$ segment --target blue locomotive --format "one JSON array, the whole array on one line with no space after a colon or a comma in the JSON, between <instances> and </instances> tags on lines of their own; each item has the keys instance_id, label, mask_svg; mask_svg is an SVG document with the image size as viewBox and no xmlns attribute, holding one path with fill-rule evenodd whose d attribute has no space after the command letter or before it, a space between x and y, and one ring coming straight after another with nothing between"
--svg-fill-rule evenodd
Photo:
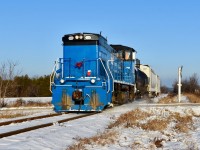
<instances>
[{"instance_id":1,"label":"blue locomotive","mask_svg":"<svg viewBox=\"0 0 200 150\"><path fill-rule=\"evenodd\" d=\"M101 34L87 33L76 33L64 35L62 39L63 43L63 58L59 58L56 62L52 73L50 78L52 95L52 103L56 112L79 111L102 111L106 107L113 104L121 104L125 103L134 99L135 89L135 57L136 51L132 48L126 46L120 45L109 45L106 38L104 38Z\"/></svg>"}]
</instances>

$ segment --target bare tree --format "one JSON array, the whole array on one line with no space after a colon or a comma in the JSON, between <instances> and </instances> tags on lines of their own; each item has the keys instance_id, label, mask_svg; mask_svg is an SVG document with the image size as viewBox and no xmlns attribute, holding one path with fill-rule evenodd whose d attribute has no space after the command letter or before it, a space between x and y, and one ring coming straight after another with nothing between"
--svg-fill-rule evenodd
<instances>
[{"instance_id":1,"label":"bare tree","mask_svg":"<svg viewBox=\"0 0 200 150\"><path fill-rule=\"evenodd\" d=\"M161 86L161 93L169 93L170 90L169 89L167 86Z\"/></svg>"},{"instance_id":2,"label":"bare tree","mask_svg":"<svg viewBox=\"0 0 200 150\"><path fill-rule=\"evenodd\" d=\"M191 77L190 76L188 80L187 78L182 81L182 92L197 94L199 94L200 88L198 80L199 80L198 76L195 72ZM173 89L176 94L178 90L177 85L178 81L174 81L173 85Z\"/></svg>"},{"instance_id":3,"label":"bare tree","mask_svg":"<svg viewBox=\"0 0 200 150\"><path fill-rule=\"evenodd\" d=\"M9 88L12 88L14 85L14 80L13 80L17 73L18 75L19 73L20 72L16 72L15 69L18 64L18 63L10 61L5 62L7 63L2 63L0 66L0 107L4 107L6 104L5 99L8 95L9 97Z\"/></svg>"},{"instance_id":4,"label":"bare tree","mask_svg":"<svg viewBox=\"0 0 200 150\"><path fill-rule=\"evenodd\" d=\"M195 92L199 90L198 78L199 79L197 74L195 72L189 79L189 84L190 92L193 93L197 93Z\"/></svg>"}]
</instances>

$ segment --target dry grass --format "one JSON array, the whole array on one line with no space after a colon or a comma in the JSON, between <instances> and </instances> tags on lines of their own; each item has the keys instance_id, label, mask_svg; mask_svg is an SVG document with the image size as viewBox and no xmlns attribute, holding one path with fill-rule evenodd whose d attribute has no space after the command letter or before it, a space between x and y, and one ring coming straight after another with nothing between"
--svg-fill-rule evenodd
<instances>
[{"instance_id":1,"label":"dry grass","mask_svg":"<svg viewBox=\"0 0 200 150\"><path fill-rule=\"evenodd\" d=\"M176 103L177 101L177 97L173 95L168 95L168 96L160 99L158 103L164 104L169 103Z\"/></svg>"},{"instance_id":2,"label":"dry grass","mask_svg":"<svg viewBox=\"0 0 200 150\"><path fill-rule=\"evenodd\" d=\"M15 113L17 112L11 112L5 111L1 113L0 114L0 118L4 119L13 118L20 117L28 115L22 112L21 113L19 112Z\"/></svg>"},{"instance_id":3,"label":"dry grass","mask_svg":"<svg viewBox=\"0 0 200 150\"><path fill-rule=\"evenodd\" d=\"M50 102L46 102L34 101L28 101L25 106L28 107L42 107L51 106L51 103Z\"/></svg>"},{"instance_id":4,"label":"dry grass","mask_svg":"<svg viewBox=\"0 0 200 150\"><path fill-rule=\"evenodd\" d=\"M161 131L165 130L168 126L170 122L174 121L176 124L174 128L176 130L180 132L187 132L191 129L192 129L193 120L192 119L192 115L189 115L181 116L180 113L171 113L171 115L169 117L165 118L160 118L160 116L158 116L154 119L149 120L145 123L141 123L139 122L149 117L154 115L153 114L146 112L143 111L139 109L137 109L132 111L131 111L121 115L115 122L110 124L108 127L110 129L114 127L116 127L123 126L127 128L130 127L138 127L144 129L142 130L155 131Z\"/></svg>"},{"instance_id":5,"label":"dry grass","mask_svg":"<svg viewBox=\"0 0 200 150\"><path fill-rule=\"evenodd\" d=\"M180 123L178 123L175 125L175 129L179 132L181 132L188 133L189 129L190 128L186 125L179 122Z\"/></svg>"},{"instance_id":6,"label":"dry grass","mask_svg":"<svg viewBox=\"0 0 200 150\"><path fill-rule=\"evenodd\" d=\"M162 131L166 129L170 123L174 121L176 124L174 128L176 130L180 132L187 132L191 129L193 128L193 124L192 115L187 115L181 116L180 113L175 112L170 112L170 115L167 117L161 117L160 115L156 115L152 113L146 112L139 109L138 109L131 111L121 115L115 122L110 124L108 127L110 129L114 127L124 126L125 127L133 127L131 128L138 127L144 129L142 130L155 131ZM153 119L149 119L147 118L151 116L155 116L155 118ZM140 121L143 121L146 117L147 122L143 123Z\"/></svg>"},{"instance_id":7,"label":"dry grass","mask_svg":"<svg viewBox=\"0 0 200 150\"><path fill-rule=\"evenodd\" d=\"M155 144L157 148L161 148L163 145L162 146L162 141L164 141L164 139L160 139L154 138L153 144L154 143Z\"/></svg>"},{"instance_id":8,"label":"dry grass","mask_svg":"<svg viewBox=\"0 0 200 150\"><path fill-rule=\"evenodd\" d=\"M16 101L9 105L7 106L10 107L23 107L21 106L26 107L44 107L51 106L51 103L50 102L46 102L34 101L25 101L21 99L17 99Z\"/></svg>"},{"instance_id":9,"label":"dry grass","mask_svg":"<svg viewBox=\"0 0 200 150\"><path fill-rule=\"evenodd\" d=\"M190 115L181 116L180 113L176 112L175 113L171 113L171 116L169 117L171 117L178 121L182 123L187 123L185 124L189 123L192 123L192 116Z\"/></svg>"},{"instance_id":10,"label":"dry grass","mask_svg":"<svg viewBox=\"0 0 200 150\"><path fill-rule=\"evenodd\" d=\"M152 119L154 120L149 120L147 123L138 125L140 127L144 130L158 131L162 131L166 129L169 123L169 120L167 119Z\"/></svg>"},{"instance_id":11,"label":"dry grass","mask_svg":"<svg viewBox=\"0 0 200 150\"><path fill-rule=\"evenodd\" d=\"M119 142L117 137L119 133L117 131L116 133L116 128L121 129L121 127L128 128L140 128L146 131L159 131L163 134L166 129L171 130L173 130L177 132L188 133L188 131L194 129L193 125L194 123L192 118L194 113L190 112L192 113L188 115L183 115L177 112L173 112L169 111L167 116L163 117L158 113L159 114L156 114L151 111L144 111L138 108L134 110L121 115L114 122L109 125L107 130L101 134L99 134L90 138L77 138L77 143L67 148L67 150L80 150L87 149L87 145L99 145L104 146L108 144L112 144L118 142ZM154 138L151 142L149 149L152 149L159 148L163 147L162 142L165 139ZM132 145L130 145L131 148L136 149L142 149L144 145L141 145L140 141L134 141ZM158 111L162 111L162 109L158 109Z\"/></svg>"},{"instance_id":12,"label":"dry grass","mask_svg":"<svg viewBox=\"0 0 200 150\"><path fill-rule=\"evenodd\" d=\"M192 115L187 115L181 116L180 113L174 112L176 113L171 113L171 115L169 115L169 117L161 119L157 119L160 117L158 117L152 120L147 121L147 123L143 124L138 124L138 127L140 127L144 130L159 131L163 131L168 127L169 123L174 121L176 123L174 127L174 129L178 131L178 132L182 132L186 133L191 129L193 129L193 124Z\"/></svg>"},{"instance_id":13,"label":"dry grass","mask_svg":"<svg viewBox=\"0 0 200 150\"><path fill-rule=\"evenodd\" d=\"M188 100L189 99L191 103L200 103L200 96L195 95L195 94L186 93L184 94L187 98L188 96Z\"/></svg>"},{"instance_id":14,"label":"dry grass","mask_svg":"<svg viewBox=\"0 0 200 150\"><path fill-rule=\"evenodd\" d=\"M78 143L71 146L66 149L69 150L84 150L86 149L86 145L94 145L92 144L104 146L108 144L112 144L114 143L116 138L117 138L117 134L118 135L116 131L108 131L103 133L102 133L99 135L94 136L89 138L77 138L78 142Z\"/></svg>"},{"instance_id":15,"label":"dry grass","mask_svg":"<svg viewBox=\"0 0 200 150\"><path fill-rule=\"evenodd\" d=\"M200 117L200 113L196 112L192 110L190 112L192 116L196 117Z\"/></svg>"},{"instance_id":16,"label":"dry grass","mask_svg":"<svg viewBox=\"0 0 200 150\"><path fill-rule=\"evenodd\" d=\"M173 94L169 94L168 96L161 99L160 99L158 103L164 104L169 103L176 103L177 101L177 96ZM182 95L186 95L185 96L189 98L187 99L189 99L191 103L200 103L200 96L193 94L189 93L185 93Z\"/></svg>"},{"instance_id":17,"label":"dry grass","mask_svg":"<svg viewBox=\"0 0 200 150\"><path fill-rule=\"evenodd\" d=\"M193 124L192 115L189 115L181 116L180 113L176 113L178 112L174 113L171 115L171 120L175 120L173 121L177 122L175 126L175 130L180 131L178 132L183 132L187 133L189 130L193 128Z\"/></svg>"},{"instance_id":18,"label":"dry grass","mask_svg":"<svg viewBox=\"0 0 200 150\"><path fill-rule=\"evenodd\" d=\"M121 125L124 125L124 127L132 127L137 125L138 120L142 120L150 116L151 114L147 112L145 112L137 108L137 109L134 110L121 115L115 122L110 124L108 127L110 129L114 127L117 127Z\"/></svg>"},{"instance_id":19,"label":"dry grass","mask_svg":"<svg viewBox=\"0 0 200 150\"><path fill-rule=\"evenodd\" d=\"M147 148L146 146L145 148L144 144L143 144L139 141L134 141L130 147L134 150L136 149L139 150L137 149L141 150L139 149L144 150L142 149L154 150L158 148L162 148L163 147L163 143L162 142L166 140L161 138L162 139L160 139L156 137L152 140L150 140L150 143Z\"/></svg>"}]
</instances>

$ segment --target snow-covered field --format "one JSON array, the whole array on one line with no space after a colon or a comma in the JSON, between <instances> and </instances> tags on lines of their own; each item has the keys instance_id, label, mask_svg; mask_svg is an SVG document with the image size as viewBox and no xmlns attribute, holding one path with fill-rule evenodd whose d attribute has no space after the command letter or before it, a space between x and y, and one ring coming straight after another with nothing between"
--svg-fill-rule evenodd
<instances>
[{"instance_id":1,"label":"snow-covered field","mask_svg":"<svg viewBox=\"0 0 200 150\"><path fill-rule=\"evenodd\" d=\"M11 105L17 101L17 100L21 100L25 102L34 102L47 103L51 102L52 98L53 97L16 97L12 98L5 98L4 100L6 104ZM0 110L5 109L7 108L0 108Z\"/></svg>"},{"instance_id":2,"label":"snow-covered field","mask_svg":"<svg viewBox=\"0 0 200 150\"><path fill-rule=\"evenodd\" d=\"M13 136L7 137L0 139L0 149L5 150L36 150L40 149L51 150L61 150L66 149L70 146L77 143L84 138L90 139L90 137L97 137L96 140L87 140L91 142L87 142L84 149L91 149L95 150L97 149L110 150L117 149L115 150L128 149L200 149L200 110L199 106L171 106L159 107L148 105L144 105L150 102L143 100L138 100L131 103L109 109L106 110L99 114L64 123L58 124L54 119L51 121L55 122L53 126L40 129L28 132ZM124 127L124 125L117 126L110 129L107 128L111 123L115 122L120 115L129 111L137 109L138 108L143 112L147 112L151 115L144 119L139 120L139 123L144 124L148 121L156 118L161 120L169 117L173 114L178 113L182 116L192 116L193 123L191 129L187 132L180 132L175 129L176 120L172 120L168 123L167 128L161 131L146 130L142 128L137 126L129 127ZM11 124L7 126L0 126L0 134L8 130L14 130L22 126L33 124L37 124L37 122L24 122L23 125L17 124ZM36 115L53 113L53 111L44 109L45 110L38 110L30 116L36 116ZM56 119L67 117L68 113L64 115L53 117ZM106 137L102 136L102 134L106 134L111 132L114 134L110 134ZM186 97L182 97L183 102L188 102ZM48 119L40 119L39 122L44 122ZM157 142L161 145L159 146L155 143ZM82 147L77 147L78 150ZM155 99L151 101L158 101ZM2 121L8 120L7 118Z\"/></svg>"}]
</instances>

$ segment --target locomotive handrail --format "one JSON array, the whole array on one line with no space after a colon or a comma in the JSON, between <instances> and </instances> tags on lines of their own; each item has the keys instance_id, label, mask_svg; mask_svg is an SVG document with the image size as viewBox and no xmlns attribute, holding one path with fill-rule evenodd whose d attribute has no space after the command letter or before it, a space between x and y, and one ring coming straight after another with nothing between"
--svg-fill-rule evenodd
<instances>
[{"instance_id":1,"label":"locomotive handrail","mask_svg":"<svg viewBox=\"0 0 200 150\"><path fill-rule=\"evenodd\" d=\"M113 61L115 60L108 60L107 62L107 66L113 80L113 88L112 92L114 92L114 78L111 71L109 66L109 62Z\"/></svg>"},{"instance_id":2,"label":"locomotive handrail","mask_svg":"<svg viewBox=\"0 0 200 150\"><path fill-rule=\"evenodd\" d=\"M105 71L108 78L108 81L110 81L110 78L106 69L103 63L101 58L98 58L100 61ZM110 91L110 82L108 82L108 89L107 93L111 92Z\"/></svg>"},{"instance_id":3,"label":"locomotive handrail","mask_svg":"<svg viewBox=\"0 0 200 150\"><path fill-rule=\"evenodd\" d=\"M55 72L55 70L57 63L57 61L56 61L53 68L52 72L50 76L50 88L49 89L52 94L52 88L51 87L53 83L54 85L54 79L56 70ZM53 82L52 83L52 81L53 81Z\"/></svg>"}]
</instances>

